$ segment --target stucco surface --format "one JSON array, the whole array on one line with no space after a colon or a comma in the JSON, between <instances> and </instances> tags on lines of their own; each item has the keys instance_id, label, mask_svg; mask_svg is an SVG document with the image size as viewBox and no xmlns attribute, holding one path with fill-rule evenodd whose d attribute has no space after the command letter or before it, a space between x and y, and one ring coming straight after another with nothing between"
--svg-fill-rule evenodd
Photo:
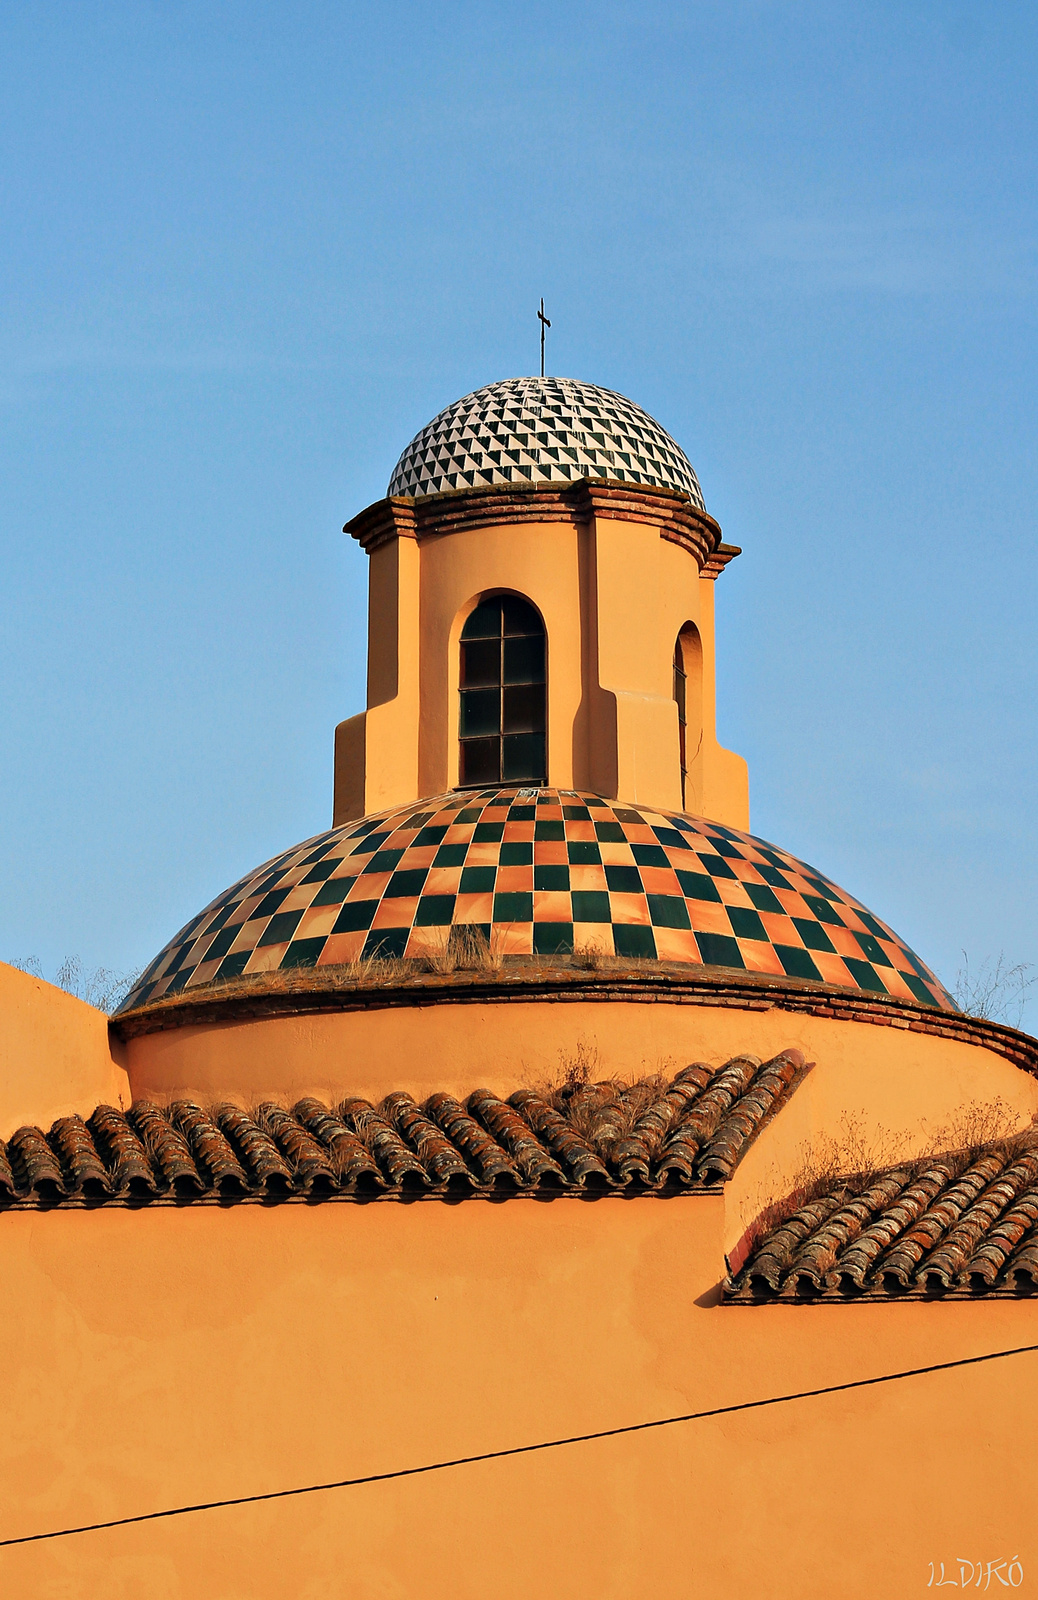
<instances>
[{"instance_id":1,"label":"stucco surface","mask_svg":"<svg viewBox=\"0 0 1038 1600\"><path fill-rule=\"evenodd\" d=\"M518 1087L557 1077L578 1057L592 1060L596 1075L630 1077L678 1068L698 1059L714 1065L744 1052L767 1059L788 1048L798 1048L817 1068L768 1142L794 1144L858 1112L893 1129L940 1126L966 1104L1001 1097L1028 1119L1038 1108L1038 1081L990 1050L924 1033L785 1011L624 1000L554 1002L533 1000L389 1007L169 1028L129 1039L125 1050L134 1098L232 1099L244 1104L271 1097L288 1102L310 1094L330 1100L352 1092L374 1100L397 1088L422 1098L440 1089L462 1097L482 1084L503 1096Z\"/></svg>"},{"instance_id":2,"label":"stucco surface","mask_svg":"<svg viewBox=\"0 0 1038 1600\"><path fill-rule=\"evenodd\" d=\"M8 1306L33 1306L32 1317L8 1315L0 1329L7 1398L0 1452L5 1490L0 1537L195 1502L383 1471L835 1383L1035 1341L1034 1304L732 1308L718 1306L722 1200L705 1199L342 1204L10 1215L0 1218L0 1251ZM217 1600L341 1596L508 1596L755 1595L814 1597L912 1594L925 1588L931 1558L1019 1556L1031 1571L1037 1467L1019 1431L1038 1396L1038 1357L1027 1358L413 1478L0 1551L0 1591L36 1596Z\"/></svg>"},{"instance_id":3,"label":"stucco surface","mask_svg":"<svg viewBox=\"0 0 1038 1600\"><path fill-rule=\"evenodd\" d=\"M118 1041L110 1041L107 1015L46 982L0 962L0 1136L5 1136L22 1122L49 1124L61 1116L76 1112L85 1115L100 1101L129 1104L129 1085L122 1059L124 1050Z\"/></svg>"}]
</instances>

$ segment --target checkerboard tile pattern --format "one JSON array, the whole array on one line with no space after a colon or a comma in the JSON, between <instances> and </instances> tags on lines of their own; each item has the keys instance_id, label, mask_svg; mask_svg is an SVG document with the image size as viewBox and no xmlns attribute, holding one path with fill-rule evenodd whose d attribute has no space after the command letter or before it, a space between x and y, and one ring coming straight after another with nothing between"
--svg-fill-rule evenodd
<instances>
[{"instance_id":1,"label":"checkerboard tile pattern","mask_svg":"<svg viewBox=\"0 0 1038 1600\"><path fill-rule=\"evenodd\" d=\"M453 927L477 926L503 955L551 955L593 945L618 956L651 958L805 979L956 1009L939 981L886 925L812 868L763 841L712 822L555 789L492 789L451 793L347 825L302 843L254 871L206 908L167 945L128 995L121 1010L223 979L278 969L344 963L361 956L417 957L446 945Z\"/></svg>"},{"instance_id":2,"label":"checkerboard tile pattern","mask_svg":"<svg viewBox=\"0 0 1038 1600\"><path fill-rule=\"evenodd\" d=\"M467 395L442 411L407 446L393 471L387 494L417 497L473 487L511 484L534 486L596 477L684 491L699 510L706 510L701 490L691 464L678 445L654 419L623 396L590 384L566 379L529 377L498 382Z\"/></svg>"}]
</instances>

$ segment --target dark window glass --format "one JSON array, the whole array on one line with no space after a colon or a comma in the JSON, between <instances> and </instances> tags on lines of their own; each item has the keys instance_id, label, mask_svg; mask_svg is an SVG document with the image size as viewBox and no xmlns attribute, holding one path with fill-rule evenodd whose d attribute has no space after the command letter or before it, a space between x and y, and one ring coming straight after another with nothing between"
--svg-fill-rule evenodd
<instances>
[{"instance_id":1,"label":"dark window glass","mask_svg":"<svg viewBox=\"0 0 1038 1600\"><path fill-rule=\"evenodd\" d=\"M528 602L517 597L505 595L501 597L499 602L484 602L484 605L501 604L503 623L503 633L509 636L527 636L531 634L543 635L543 629L538 616L534 609Z\"/></svg>"},{"instance_id":2,"label":"dark window glass","mask_svg":"<svg viewBox=\"0 0 1038 1600\"><path fill-rule=\"evenodd\" d=\"M544 683L545 663L544 636L538 637L507 637L504 644L504 682L508 684L529 683Z\"/></svg>"},{"instance_id":3,"label":"dark window glass","mask_svg":"<svg viewBox=\"0 0 1038 1600\"><path fill-rule=\"evenodd\" d=\"M460 734L463 740L499 733L500 729L500 688L468 690L462 691Z\"/></svg>"},{"instance_id":4,"label":"dark window glass","mask_svg":"<svg viewBox=\"0 0 1038 1600\"><path fill-rule=\"evenodd\" d=\"M545 737L543 733L526 733L522 734L506 734L503 739L503 764L502 779L507 782L543 783L545 771Z\"/></svg>"},{"instance_id":5,"label":"dark window glass","mask_svg":"<svg viewBox=\"0 0 1038 1600\"><path fill-rule=\"evenodd\" d=\"M464 626L462 633L462 639L475 639L491 637L500 637L501 631L500 600L484 601L471 613Z\"/></svg>"},{"instance_id":6,"label":"dark window glass","mask_svg":"<svg viewBox=\"0 0 1038 1600\"><path fill-rule=\"evenodd\" d=\"M496 685L498 681L500 670L500 646L498 640L473 640L466 641L462 657L463 672L462 687Z\"/></svg>"},{"instance_id":7,"label":"dark window glass","mask_svg":"<svg viewBox=\"0 0 1038 1600\"><path fill-rule=\"evenodd\" d=\"M516 596L502 596L483 601L467 619L461 634L460 697L461 784L476 785L497 781L542 784L546 778L546 736L545 635L539 616L530 604Z\"/></svg>"},{"instance_id":8,"label":"dark window glass","mask_svg":"<svg viewBox=\"0 0 1038 1600\"><path fill-rule=\"evenodd\" d=\"M504 725L506 731L523 732L542 732L545 724L544 684L529 685L509 685L503 691Z\"/></svg>"},{"instance_id":9,"label":"dark window glass","mask_svg":"<svg viewBox=\"0 0 1038 1600\"><path fill-rule=\"evenodd\" d=\"M462 741L462 782L466 784L479 784L500 781L500 738L484 738L480 739Z\"/></svg>"}]
</instances>

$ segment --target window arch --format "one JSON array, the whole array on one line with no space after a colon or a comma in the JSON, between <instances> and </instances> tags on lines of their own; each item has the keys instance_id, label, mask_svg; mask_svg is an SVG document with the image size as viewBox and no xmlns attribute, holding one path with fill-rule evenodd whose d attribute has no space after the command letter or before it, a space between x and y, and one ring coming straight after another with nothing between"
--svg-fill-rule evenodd
<instances>
[{"instance_id":1,"label":"window arch","mask_svg":"<svg viewBox=\"0 0 1038 1600\"><path fill-rule=\"evenodd\" d=\"M702 740L702 647L699 632L694 623L686 623L678 634L675 644L673 662L673 698L677 706L681 807L685 810L693 797L693 784L689 778L689 770L698 755Z\"/></svg>"},{"instance_id":2,"label":"window arch","mask_svg":"<svg viewBox=\"0 0 1038 1600\"><path fill-rule=\"evenodd\" d=\"M687 707L686 703L687 681L681 637L679 635L675 643L673 666L673 697L677 706L679 745L680 786L681 804L683 810L686 803L687 769Z\"/></svg>"},{"instance_id":3,"label":"window arch","mask_svg":"<svg viewBox=\"0 0 1038 1600\"><path fill-rule=\"evenodd\" d=\"M546 635L540 616L529 602L516 595L500 594L485 598L467 618L460 636L460 785L471 786L497 782L543 784L546 780Z\"/></svg>"}]
</instances>

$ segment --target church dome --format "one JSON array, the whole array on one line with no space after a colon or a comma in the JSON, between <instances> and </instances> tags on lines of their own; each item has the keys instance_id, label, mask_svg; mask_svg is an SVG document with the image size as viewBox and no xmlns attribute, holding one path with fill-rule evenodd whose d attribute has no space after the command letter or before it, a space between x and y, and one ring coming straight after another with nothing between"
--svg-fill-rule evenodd
<instances>
[{"instance_id":1,"label":"church dome","mask_svg":"<svg viewBox=\"0 0 1038 1600\"><path fill-rule=\"evenodd\" d=\"M802 980L955 1010L951 997L907 945L863 906L805 863L757 838L711 821L563 789L455 791L344 825L300 844L255 870L210 904L165 947L126 998L121 1012L215 982L282 969L334 965L377 956L418 958L445 947L453 927L475 926L502 956L547 956L594 946L612 956L651 959Z\"/></svg>"},{"instance_id":2,"label":"church dome","mask_svg":"<svg viewBox=\"0 0 1038 1600\"><path fill-rule=\"evenodd\" d=\"M701 489L692 466L673 438L645 411L617 393L589 383L554 377L522 377L487 385L448 406L416 435L400 456L389 483L387 495L420 497L469 488L506 485L537 487L595 477L675 490L688 495L695 508L706 511Z\"/></svg>"}]
</instances>

